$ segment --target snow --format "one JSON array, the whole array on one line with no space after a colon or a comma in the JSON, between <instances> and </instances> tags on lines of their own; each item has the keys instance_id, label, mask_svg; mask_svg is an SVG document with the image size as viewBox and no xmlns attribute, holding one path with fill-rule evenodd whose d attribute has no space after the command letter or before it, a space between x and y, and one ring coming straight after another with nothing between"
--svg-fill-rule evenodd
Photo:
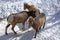
<instances>
[{"instance_id":1,"label":"snow","mask_svg":"<svg viewBox=\"0 0 60 40\"><path fill-rule=\"evenodd\" d=\"M5 35L5 28L7 24L7 23L6 19L5 19L1 21L0 22L0 40L60 40L60 0L0 0L0 18L7 17L8 16L12 13L16 13L24 10L23 7L24 2L30 3L40 8L38 9L42 11L41 12L45 13L46 15L46 23L45 28L40 30L39 34L37 34L37 38L33 38L35 32L36 31L32 29L34 28L28 28L28 22L26 21L25 25L26 31L22 31L21 27L21 23L20 23L15 26L15 31L17 32L16 36L11 29L11 25L8 29L8 35Z\"/></svg>"}]
</instances>

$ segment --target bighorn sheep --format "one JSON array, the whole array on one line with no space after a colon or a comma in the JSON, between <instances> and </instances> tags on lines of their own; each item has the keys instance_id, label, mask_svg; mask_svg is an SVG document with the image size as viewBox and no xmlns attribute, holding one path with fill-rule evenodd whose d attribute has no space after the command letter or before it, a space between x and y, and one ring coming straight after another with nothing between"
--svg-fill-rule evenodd
<instances>
[{"instance_id":1,"label":"bighorn sheep","mask_svg":"<svg viewBox=\"0 0 60 40\"><path fill-rule=\"evenodd\" d=\"M12 14L11 14L7 17L7 21L8 23L5 30L5 34L7 35L7 29L11 24L12 26L12 30L16 35L16 32L14 30L15 25L18 23L22 23L22 30L25 30L24 25L25 21L27 20L29 16L35 17L34 13L36 12L34 11L23 11L18 13Z\"/></svg>"},{"instance_id":2,"label":"bighorn sheep","mask_svg":"<svg viewBox=\"0 0 60 40\"><path fill-rule=\"evenodd\" d=\"M34 17L36 18L30 17L28 23L29 21L29 27L32 26L36 31L34 38L36 38L37 32L39 32L39 28L40 30L43 25L43 29L44 28L46 20L46 17L44 13L42 13L38 16L40 17Z\"/></svg>"},{"instance_id":3,"label":"bighorn sheep","mask_svg":"<svg viewBox=\"0 0 60 40\"><path fill-rule=\"evenodd\" d=\"M38 9L39 8L33 5L27 4L29 3L24 3L24 10L27 9L30 11L37 11L35 13L36 17L39 16L40 12L40 10Z\"/></svg>"}]
</instances>

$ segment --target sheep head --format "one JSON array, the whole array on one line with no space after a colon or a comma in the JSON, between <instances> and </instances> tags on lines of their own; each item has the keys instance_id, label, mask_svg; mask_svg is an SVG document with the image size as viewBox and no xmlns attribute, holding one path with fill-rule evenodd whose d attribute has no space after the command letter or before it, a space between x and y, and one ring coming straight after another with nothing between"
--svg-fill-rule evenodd
<instances>
[{"instance_id":1,"label":"sheep head","mask_svg":"<svg viewBox=\"0 0 60 40\"><path fill-rule=\"evenodd\" d=\"M24 10L28 8L29 9L31 5L27 4L29 3L24 3Z\"/></svg>"}]
</instances>

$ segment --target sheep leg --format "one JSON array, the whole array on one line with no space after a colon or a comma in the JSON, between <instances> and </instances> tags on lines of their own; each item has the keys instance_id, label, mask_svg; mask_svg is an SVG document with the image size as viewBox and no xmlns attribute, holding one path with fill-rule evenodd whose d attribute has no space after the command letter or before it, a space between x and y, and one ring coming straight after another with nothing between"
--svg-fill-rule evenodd
<instances>
[{"instance_id":1,"label":"sheep leg","mask_svg":"<svg viewBox=\"0 0 60 40\"><path fill-rule=\"evenodd\" d=\"M36 36L38 32L38 31L37 29L34 37L35 39L36 37Z\"/></svg>"},{"instance_id":2,"label":"sheep leg","mask_svg":"<svg viewBox=\"0 0 60 40\"><path fill-rule=\"evenodd\" d=\"M38 35L40 30L41 32L41 27L42 26L38 27Z\"/></svg>"},{"instance_id":3,"label":"sheep leg","mask_svg":"<svg viewBox=\"0 0 60 40\"><path fill-rule=\"evenodd\" d=\"M7 24L5 31L5 34L8 35L7 32L7 30L10 25L11 24Z\"/></svg>"},{"instance_id":4,"label":"sheep leg","mask_svg":"<svg viewBox=\"0 0 60 40\"><path fill-rule=\"evenodd\" d=\"M25 30L24 23L22 23L22 30L24 31Z\"/></svg>"},{"instance_id":5,"label":"sheep leg","mask_svg":"<svg viewBox=\"0 0 60 40\"><path fill-rule=\"evenodd\" d=\"M45 23L44 22L43 29L45 27Z\"/></svg>"},{"instance_id":6,"label":"sheep leg","mask_svg":"<svg viewBox=\"0 0 60 40\"><path fill-rule=\"evenodd\" d=\"M16 34L17 34L14 30L15 25L12 25L12 31Z\"/></svg>"}]
</instances>

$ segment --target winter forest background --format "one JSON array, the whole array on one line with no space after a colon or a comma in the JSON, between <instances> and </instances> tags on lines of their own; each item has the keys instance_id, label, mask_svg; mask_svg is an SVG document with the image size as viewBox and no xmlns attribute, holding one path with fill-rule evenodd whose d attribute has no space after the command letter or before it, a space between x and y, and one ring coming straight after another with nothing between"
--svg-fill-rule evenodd
<instances>
[{"instance_id":1,"label":"winter forest background","mask_svg":"<svg viewBox=\"0 0 60 40\"><path fill-rule=\"evenodd\" d=\"M33 36L35 32L34 30L30 31L31 32L27 32L28 30L27 22L28 23L27 21L25 27L27 30L22 32L22 31L19 26L22 26L19 24L17 24L15 28L15 31L19 34L15 35L14 35L10 27L8 30L8 33L10 34L6 35L4 34L5 30L5 25L6 27L7 23L6 19L5 19L1 21L0 22L0 40L56 40L60 40L60 0L0 0L0 18L8 17L11 13L16 13L24 10L23 7L24 2L31 3L39 8L41 12L45 13L47 18L46 20L46 24L44 29L41 30L37 36L37 38L35 38L37 39L33 38ZM31 28L29 29L31 30Z\"/></svg>"}]
</instances>

